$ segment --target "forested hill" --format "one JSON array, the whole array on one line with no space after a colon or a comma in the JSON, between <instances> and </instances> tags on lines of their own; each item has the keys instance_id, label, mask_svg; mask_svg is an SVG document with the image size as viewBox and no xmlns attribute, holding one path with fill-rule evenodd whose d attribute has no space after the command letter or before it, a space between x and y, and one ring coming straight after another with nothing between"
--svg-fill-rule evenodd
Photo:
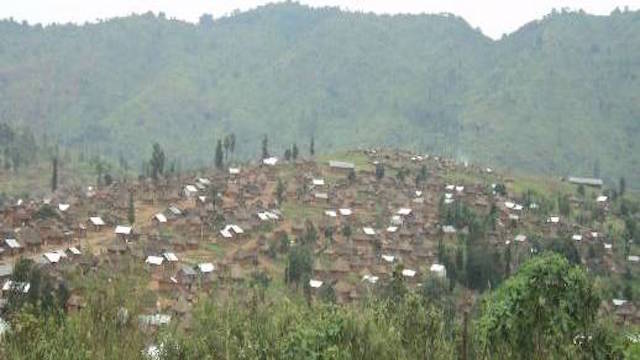
<instances>
[{"instance_id":1,"label":"forested hill","mask_svg":"<svg viewBox=\"0 0 640 360\"><path fill-rule=\"evenodd\" d=\"M557 13L529 25L498 41L492 41L460 18L445 15L395 16L347 13L334 9L314 9L288 3L268 6L214 21L204 16L198 25L147 15L126 17L88 25L29 26L10 21L0 22L0 121L29 125L35 132L69 145L108 155L147 159L153 141L161 142L169 156L211 163L216 140L233 131L238 137L237 151L244 156L257 156L262 134L268 134L272 152L281 153L284 147L296 141L304 150L313 133L318 152L381 144L455 156L465 160L553 174L598 175L612 181L624 175L632 186L640 180L640 12L628 12L599 17L578 13Z\"/></svg>"}]
</instances>

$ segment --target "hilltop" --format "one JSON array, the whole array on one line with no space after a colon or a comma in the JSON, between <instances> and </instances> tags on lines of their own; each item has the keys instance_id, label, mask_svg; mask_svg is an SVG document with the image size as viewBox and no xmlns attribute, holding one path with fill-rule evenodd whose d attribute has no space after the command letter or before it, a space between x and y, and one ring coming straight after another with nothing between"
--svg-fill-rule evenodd
<instances>
[{"instance_id":1,"label":"hilltop","mask_svg":"<svg viewBox=\"0 0 640 360\"><path fill-rule=\"evenodd\" d=\"M462 18L446 15L410 15L388 16L344 12L333 8L315 9L288 3L270 5L214 21L204 17L198 26L150 14L126 17L85 25L28 26L5 20L0 23L0 114L2 121L29 126L40 136L74 149L139 162L150 141L159 141L174 158L184 159L185 165L210 164L216 140L231 132L238 135L238 153L243 157L255 156L263 133L281 148L295 141L306 144L313 135L321 152L373 145L392 146L535 173L602 177L611 184L624 175L632 186L640 181L639 145L640 89L640 12L615 13L609 16L593 16L581 13L554 13L496 42L470 27Z\"/></svg>"}]
</instances>

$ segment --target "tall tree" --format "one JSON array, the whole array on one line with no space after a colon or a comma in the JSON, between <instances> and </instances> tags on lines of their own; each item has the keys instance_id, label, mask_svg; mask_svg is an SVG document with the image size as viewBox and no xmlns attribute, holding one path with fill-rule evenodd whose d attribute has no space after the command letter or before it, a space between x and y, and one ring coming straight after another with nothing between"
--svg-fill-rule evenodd
<instances>
[{"instance_id":1,"label":"tall tree","mask_svg":"<svg viewBox=\"0 0 640 360\"><path fill-rule=\"evenodd\" d=\"M235 153L236 143L236 137L235 133L231 133L230 138L230 150L233 155Z\"/></svg>"},{"instance_id":2,"label":"tall tree","mask_svg":"<svg viewBox=\"0 0 640 360\"><path fill-rule=\"evenodd\" d=\"M215 167L218 169L222 169L224 160L223 158L222 141L218 139L215 154Z\"/></svg>"},{"instance_id":3,"label":"tall tree","mask_svg":"<svg viewBox=\"0 0 640 360\"><path fill-rule=\"evenodd\" d=\"M296 161L299 153L299 150L296 143L294 143L292 147L292 157L294 161Z\"/></svg>"},{"instance_id":4,"label":"tall tree","mask_svg":"<svg viewBox=\"0 0 640 360\"><path fill-rule=\"evenodd\" d=\"M376 166L375 171L375 175L377 180L381 180L384 176L385 172L384 165L381 163L377 163Z\"/></svg>"},{"instance_id":5,"label":"tall tree","mask_svg":"<svg viewBox=\"0 0 640 360\"><path fill-rule=\"evenodd\" d=\"M276 194L275 194L279 205L282 204L282 203L284 199L284 193L286 189L282 179L278 179L277 185L276 188Z\"/></svg>"},{"instance_id":6,"label":"tall tree","mask_svg":"<svg viewBox=\"0 0 640 360\"><path fill-rule=\"evenodd\" d=\"M164 152L161 147L157 142L153 144L152 156L150 162L152 179L156 180L164 173L165 157Z\"/></svg>"},{"instance_id":7,"label":"tall tree","mask_svg":"<svg viewBox=\"0 0 640 360\"><path fill-rule=\"evenodd\" d=\"M228 156L230 149L230 143L231 145L230 136L228 135L224 137L223 145L224 147L225 160L228 160Z\"/></svg>"},{"instance_id":8,"label":"tall tree","mask_svg":"<svg viewBox=\"0 0 640 360\"><path fill-rule=\"evenodd\" d=\"M54 156L52 162L52 175L51 184L52 192L56 192L58 185L58 161L57 156Z\"/></svg>"},{"instance_id":9,"label":"tall tree","mask_svg":"<svg viewBox=\"0 0 640 360\"><path fill-rule=\"evenodd\" d=\"M314 138L312 135L311 137L309 151L311 157L313 157L315 154L315 149Z\"/></svg>"},{"instance_id":10,"label":"tall tree","mask_svg":"<svg viewBox=\"0 0 640 360\"><path fill-rule=\"evenodd\" d=\"M269 157L268 144L268 139L266 134L265 134L262 141L262 159L265 159Z\"/></svg>"},{"instance_id":11,"label":"tall tree","mask_svg":"<svg viewBox=\"0 0 640 360\"><path fill-rule=\"evenodd\" d=\"M284 158L287 162L288 161L291 159L292 155L291 150L287 148L284 153Z\"/></svg>"},{"instance_id":12,"label":"tall tree","mask_svg":"<svg viewBox=\"0 0 640 360\"><path fill-rule=\"evenodd\" d=\"M625 194L626 188L626 181L624 177L620 177L619 182L619 196L621 197Z\"/></svg>"},{"instance_id":13,"label":"tall tree","mask_svg":"<svg viewBox=\"0 0 640 360\"><path fill-rule=\"evenodd\" d=\"M128 208L127 217L130 225L133 225L135 222L135 206L134 202L133 191L130 191L129 194Z\"/></svg>"}]
</instances>

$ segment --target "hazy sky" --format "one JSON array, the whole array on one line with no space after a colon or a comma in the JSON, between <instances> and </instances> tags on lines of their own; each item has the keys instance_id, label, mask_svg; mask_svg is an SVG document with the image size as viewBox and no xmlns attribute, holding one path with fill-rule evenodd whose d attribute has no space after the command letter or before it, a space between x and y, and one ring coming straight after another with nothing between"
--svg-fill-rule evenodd
<instances>
[{"instance_id":1,"label":"hazy sky","mask_svg":"<svg viewBox=\"0 0 640 360\"><path fill-rule=\"evenodd\" d=\"M640 9L640 0L459 0L300 0L299 2L314 6L339 6L344 9L368 11L379 13L434 13L447 12L462 16L474 27L479 27L486 35L496 38L513 31L529 21L540 18L555 8L583 9L591 14L608 14L616 7L623 8L627 6L632 10ZM273 1L251 0L0 0L0 18L13 17L15 20L46 24L54 22L62 23L71 22L80 23L136 13L142 13L150 10L156 12L163 11L170 17L191 21L196 21L202 13L210 13L217 17L226 15L236 9L245 10Z\"/></svg>"}]
</instances>

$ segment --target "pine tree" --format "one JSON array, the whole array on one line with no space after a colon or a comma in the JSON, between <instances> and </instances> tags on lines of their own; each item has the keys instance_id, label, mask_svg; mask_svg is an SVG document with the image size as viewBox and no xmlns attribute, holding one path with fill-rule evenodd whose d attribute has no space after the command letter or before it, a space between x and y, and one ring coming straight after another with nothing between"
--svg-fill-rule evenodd
<instances>
[{"instance_id":1,"label":"pine tree","mask_svg":"<svg viewBox=\"0 0 640 360\"><path fill-rule=\"evenodd\" d=\"M292 149L292 157L294 161L296 161L299 153L299 151L296 143L294 143Z\"/></svg>"},{"instance_id":2,"label":"pine tree","mask_svg":"<svg viewBox=\"0 0 640 360\"><path fill-rule=\"evenodd\" d=\"M152 157L150 161L152 178L156 180L164 173L165 155L162 149L158 143L154 143L153 146Z\"/></svg>"},{"instance_id":3,"label":"pine tree","mask_svg":"<svg viewBox=\"0 0 640 360\"><path fill-rule=\"evenodd\" d=\"M52 174L52 178L51 182L52 192L54 192L57 190L58 182L58 161L57 156L55 156L52 161L52 167L53 165Z\"/></svg>"},{"instance_id":4,"label":"pine tree","mask_svg":"<svg viewBox=\"0 0 640 360\"><path fill-rule=\"evenodd\" d=\"M262 159L265 159L269 157L268 146L268 139L266 133L262 141Z\"/></svg>"},{"instance_id":5,"label":"pine tree","mask_svg":"<svg viewBox=\"0 0 640 360\"><path fill-rule=\"evenodd\" d=\"M233 155L235 152L236 140L236 136L233 132L230 136L230 150Z\"/></svg>"},{"instance_id":6,"label":"pine tree","mask_svg":"<svg viewBox=\"0 0 640 360\"><path fill-rule=\"evenodd\" d=\"M310 156L313 157L315 153L314 144L314 138L312 135L310 142L310 147L309 152L310 150Z\"/></svg>"},{"instance_id":7,"label":"pine tree","mask_svg":"<svg viewBox=\"0 0 640 360\"><path fill-rule=\"evenodd\" d=\"M223 158L222 141L218 139L215 154L215 166L218 170L223 168Z\"/></svg>"},{"instance_id":8,"label":"pine tree","mask_svg":"<svg viewBox=\"0 0 640 360\"><path fill-rule=\"evenodd\" d=\"M626 188L626 181L624 177L621 177L619 181L619 196L621 197L625 194Z\"/></svg>"},{"instance_id":9,"label":"pine tree","mask_svg":"<svg viewBox=\"0 0 640 360\"><path fill-rule=\"evenodd\" d=\"M290 149L286 149L284 153L284 158L287 162L288 161L291 159L291 151Z\"/></svg>"},{"instance_id":10,"label":"pine tree","mask_svg":"<svg viewBox=\"0 0 640 360\"><path fill-rule=\"evenodd\" d=\"M223 143L224 148L225 152L224 150L225 157L224 155L225 160L228 160L228 156L230 148L230 142L231 144L230 137L228 136L229 135L225 136Z\"/></svg>"},{"instance_id":11,"label":"pine tree","mask_svg":"<svg viewBox=\"0 0 640 360\"><path fill-rule=\"evenodd\" d=\"M279 204L281 204L283 202L283 198L285 190L285 186L281 179L278 179L278 181L276 189L276 196L278 203Z\"/></svg>"},{"instance_id":12,"label":"pine tree","mask_svg":"<svg viewBox=\"0 0 640 360\"><path fill-rule=\"evenodd\" d=\"M133 193L132 190L129 194L128 213L127 215L130 226L131 224L132 226L135 222L135 207L134 202Z\"/></svg>"},{"instance_id":13,"label":"pine tree","mask_svg":"<svg viewBox=\"0 0 640 360\"><path fill-rule=\"evenodd\" d=\"M381 180L384 176L385 172L384 165L383 165L380 163L378 163L377 165L376 163L375 174L377 180Z\"/></svg>"}]
</instances>

